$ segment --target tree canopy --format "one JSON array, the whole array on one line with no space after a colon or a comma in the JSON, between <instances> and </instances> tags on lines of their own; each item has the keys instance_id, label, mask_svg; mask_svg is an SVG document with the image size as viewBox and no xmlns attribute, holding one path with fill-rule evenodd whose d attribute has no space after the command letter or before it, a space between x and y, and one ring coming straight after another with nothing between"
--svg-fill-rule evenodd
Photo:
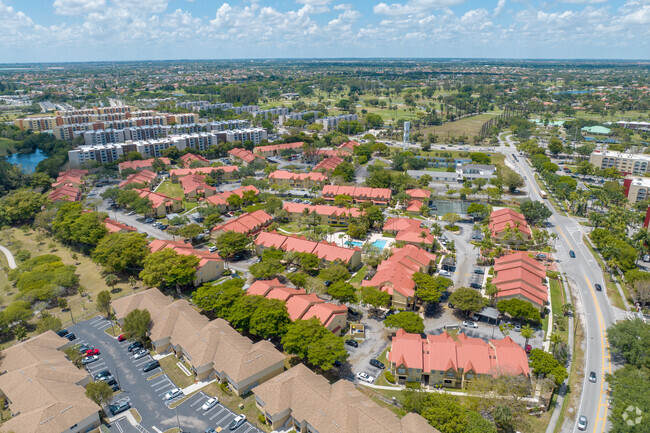
<instances>
[{"instance_id":1,"label":"tree canopy","mask_svg":"<svg viewBox=\"0 0 650 433\"><path fill-rule=\"evenodd\" d=\"M180 255L175 251L171 249L164 249L148 256L144 261L144 267L139 276L148 287L175 287L179 291L181 286L186 286L192 284L196 277L196 268L199 264L199 260L196 256L190 255Z\"/></svg>"},{"instance_id":2,"label":"tree canopy","mask_svg":"<svg viewBox=\"0 0 650 433\"><path fill-rule=\"evenodd\" d=\"M123 321L122 329L129 337L141 342L144 343L148 337L148 333L152 325L150 313L146 310L135 309L127 314Z\"/></svg>"},{"instance_id":3,"label":"tree canopy","mask_svg":"<svg viewBox=\"0 0 650 433\"><path fill-rule=\"evenodd\" d=\"M403 329L409 333L422 333L424 330L424 322L421 316L415 312L403 311L396 314L392 315L385 319L384 324L386 327L399 329Z\"/></svg>"},{"instance_id":4,"label":"tree canopy","mask_svg":"<svg viewBox=\"0 0 650 433\"><path fill-rule=\"evenodd\" d=\"M481 296L480 292L470 288L462 287L455 290L452 293L449 298L449 302L459 309L468 312L480 312L487 304L487 300Z\"/></svg>"},{"instance_id":5,"label":"tree canopy","mask_svg":"<svg viewBox=\"0 0 650 433\"><path fill-rule=\"evenodd\" d=\"M119 273L124 271L135 272L143 268L145 258L150 254L146 235L142 233L129 232L127 233L113 233L106 236L101 239L93 251L92 256L93 261L103 266L107 272Z\"/></svg>"}]
</instances>

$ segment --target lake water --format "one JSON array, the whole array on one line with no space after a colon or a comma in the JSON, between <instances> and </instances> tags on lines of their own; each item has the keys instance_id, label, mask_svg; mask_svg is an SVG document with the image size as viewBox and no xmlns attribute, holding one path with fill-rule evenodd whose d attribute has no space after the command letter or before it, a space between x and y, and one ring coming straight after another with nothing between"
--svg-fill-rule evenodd
<instances>
[{"instance_id":1,"label":"lake water","mask_svg":"<svg viewBox=\"0 0 650 433\"><path fill-rule=\"evenodd\" d=\"M47 154L38 149L34 153L24 154L17 153L7 156L6 158L9 163L16 165L21 165L26 172L33 173L38 163L48 157Z\"/></svg>"}]
</instances>

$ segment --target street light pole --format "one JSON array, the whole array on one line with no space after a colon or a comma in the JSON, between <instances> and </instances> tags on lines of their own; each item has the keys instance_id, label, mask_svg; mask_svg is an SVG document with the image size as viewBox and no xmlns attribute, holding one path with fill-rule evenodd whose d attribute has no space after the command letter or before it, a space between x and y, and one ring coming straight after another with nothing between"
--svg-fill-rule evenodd
<instances>
[{"instance_id":1,"label":"street light pole","mask_svg":"<svg viewBox=\"0 0 650 433\"><path fill-rule=\"evenodd\" d=\"M74 318L72 312L71 308L70 306L69 310L71 318L73 324L75 324Z\"/></svg>"}]
</instances>

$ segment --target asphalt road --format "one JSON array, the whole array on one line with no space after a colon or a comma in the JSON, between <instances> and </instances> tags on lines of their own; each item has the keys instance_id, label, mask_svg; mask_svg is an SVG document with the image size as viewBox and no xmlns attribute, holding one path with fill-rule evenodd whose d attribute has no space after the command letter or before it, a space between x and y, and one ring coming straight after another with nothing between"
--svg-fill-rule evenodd
<instances>
[{"instance_id":1,"label":"asphalt road","mask_svg":"<svg viewBox=\"0 0 650 433\"><path fill-rule=\"evenodd\" d=\"M558 236L556 259L560 271L566 274L572 288L579 301L576 306L578 314L582 316L586 334L584 346L585 358L584 383L579 407L574 416L566 419L562 431L577 431L577 420L580 415L585 415L588 419L587 432L598 433L608 431L611 426L607 420L608 409L607 404L607 394L608 386L605 382L604 375L612 371L612 367L606 334L606 329L615 323L615 313L604 290L598 293L593 286L597 283L605 287L604 278L597 263L584 243L582 238L586 231L575 219L558 214L549 202L541 199L540 188L534 180L534 171L522 156L517 163L512 157L516 151L512 143L509 148L502 145L500 151L506 155L510 164L514 166L517 172L527 177L527 181L530 185L530 199L545 203L553 213L549 220L549 230ZM597 372L597 383L589 383L588 376L591 371ZM569 250L575 251L576 258L570 258Z\"/></svg>"}]
</instances>

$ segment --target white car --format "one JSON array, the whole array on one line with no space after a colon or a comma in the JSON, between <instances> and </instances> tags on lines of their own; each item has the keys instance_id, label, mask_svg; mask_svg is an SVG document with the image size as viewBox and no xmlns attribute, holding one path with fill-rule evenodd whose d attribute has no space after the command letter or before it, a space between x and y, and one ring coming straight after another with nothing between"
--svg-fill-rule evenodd
<instances>
[{"instance_id":1,"label":"white car","mask_svg":"<svg viewBox=\"0 0 650 433\"><path fill-rule=\"evenodd\" d=\"M463 325L464 327L473 328L478 328L478 325L473 321L466 320L468 321L463 321Z\"/></svg>"},{"instance_id":2,"label":"white car","mask_svg":"<svg viewBox=\"0 0 650 433\"><path fill-rule=\"evenodd\" d=\"M164 399L165 400L171 400L182 395L183 395L183 393L182 389L178 388L174 388L165 394Z\"/></svg>"},{"instance_id":3,"label":"white car","mask_svg":"<svg viewBox=\"0 0 650 433\"><path fill-rule=\"evenodd\" d=\"M99 355L90 355L92 356L87 356L82 359L82 364L85 365L92 363L98 360L99 359Z\"/></svg>"},{"instance_id":4,"label":"white car","mask_svg":"<svg viewBox=\"0 0 650 433\"><path fill-rule=\"evenodd\" d=\"M213 397L209 399L202 405L202 410L206 411L214 407L218 402L218 398L217 397Z\"/></svg>"},{"instance_id":5,"label":"white car","mask_svg":"<svg viewBox=\"0 0 650 433\"><path fill-rule=\"evenodd\" d=\"M356 376L358 380L364 381L368 383L372 383L374 382L374 378L366 373L364 372L358 372Z\"/></svg>"},{"instance_id":6,"label":"white car","mask_svg":"<svg viewBox=\"0 0 650 433\"><path fill-rule=\"evenodd\" d=\"M439 271L439 275L445 277L451 277L451 272L448 271L443 269Z\"/></svg>"},{"instance_id":7,"label":"white car","mask_svg":"<svg viewBox=\"0 0 650 433\"><path fill-rule=\"evenodd\" d=\"M245 423L246 421L246 416L243 414L241 414L235 418L229 425L229 430L235 430Z\"/></svg>"},{"instance_id":8,"label":"white car","mask_svg":"<svg viewBox=\"0 0 650 433\"><path fill-rule=\"evenodd\" d=\"M148 350L147 350L143 348L138 350L134 353L134 359L138 359L143 357L149 354Z\"/></svg>"}]
</instances>

